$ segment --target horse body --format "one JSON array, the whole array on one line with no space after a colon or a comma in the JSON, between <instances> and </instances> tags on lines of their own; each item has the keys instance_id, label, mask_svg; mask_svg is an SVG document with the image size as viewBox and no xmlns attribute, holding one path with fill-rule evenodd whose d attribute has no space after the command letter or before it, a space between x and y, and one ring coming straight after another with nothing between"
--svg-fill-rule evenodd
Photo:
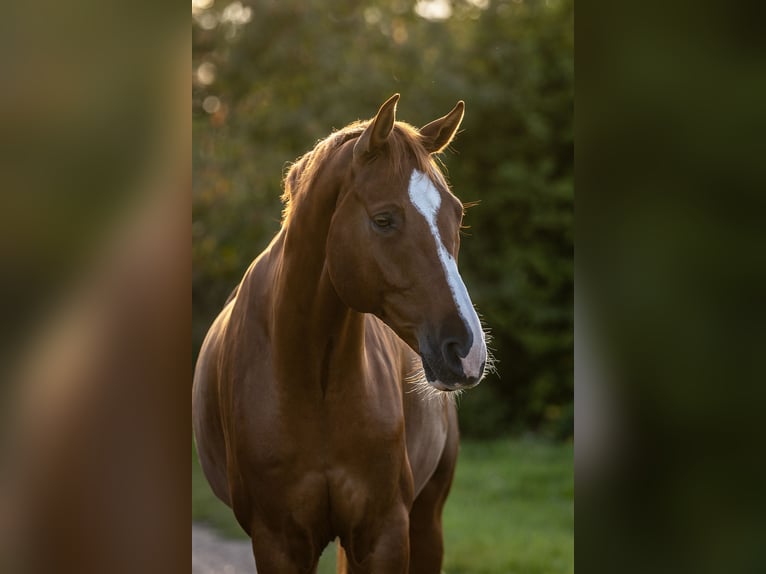
<instances>
[{"instance_id":1,"label":"horse body","mask_svg":"<svg viewBox=\"0 0 766 574\"><path fill-rule=\"evenodd\" d=\"M360 145L373 147L393 136L395 99L391 98L368 125L339 133L299 161L287 175L286 192L296 194L281 231L252 265L208 333L196 366L193 401L195 434L201 465L216 495L231 506L241 526L250 536L259 573L314 572L321 550L337 536L342 545L338 571L439 573L442 559L441 512L454 472L459 442L454 404L440 395L429 400L413 392L412 378L428 378L435 388L457 388L477 383L479 377L460 370L476 340L455 306L443 304L452 288L447 281L426 281L439 271L437 253L413 262L425 275L425 284L398 266L364 264L365 249L374 253L375 246L359 244L372 225L367 217L345 217L360 210L358 193L360 177L370 189L389 189L394 181L407 190L407 174L420 167L410 155L397 177L380 166ZM412 246L375 227L384 242L378 262ZM434 338L438 360L431 359L425 372L414 368L427 358ZM453 118L443 139L451 140L462 116L462 106L457 121ZM369 192L362 203L376 207L375 192ZM437 335L422 326L434 322ZM425 311L408 309L414 301ZM444 230L455 235L454 222Z\"/></svg>"}]
</instances>

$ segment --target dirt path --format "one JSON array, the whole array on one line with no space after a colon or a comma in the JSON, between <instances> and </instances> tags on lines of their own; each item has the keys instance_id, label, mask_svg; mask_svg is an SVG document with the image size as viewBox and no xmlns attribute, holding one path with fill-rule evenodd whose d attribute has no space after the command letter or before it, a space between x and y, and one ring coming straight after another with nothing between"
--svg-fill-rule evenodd
<instances>
[{"instance_id":1,"label":"dirt path","mask_svg":"<svg viewBox=\"0 0 766 574\"><path fill-rule=\"evenodd\" d=\"M249 542L240 540L229 540L222 537L209 527L198 523L192 523L192 574L255 574L256 572L252 550Z\"/></svg>"}]
</instances>

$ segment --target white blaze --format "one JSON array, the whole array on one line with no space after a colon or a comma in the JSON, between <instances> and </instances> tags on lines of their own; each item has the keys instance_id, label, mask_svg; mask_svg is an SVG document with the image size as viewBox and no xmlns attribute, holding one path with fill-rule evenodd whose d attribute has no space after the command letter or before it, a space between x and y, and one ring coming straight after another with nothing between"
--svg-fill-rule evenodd
<instances>
[{"instance_id":1,"label":"white blaze","mask_svg":"<svg viewBox=\"0 0 766 574\"><path fill-rule=\"evenodd\" d=\"M482 375L481 369L486 360L486 347L483 330L466 288L459 273L455 260L445 247L441 239L437 223L438 214L441 204L441 195L429 177L418 170L413 170L409 185L409 197L417 211L424 217L434 238L438 256L442 264L451 292L459 313L468 330L472 335L472 345L466 357L461 359L464 372L467 376L478 377Z\"/></svg>"}]
</instances>

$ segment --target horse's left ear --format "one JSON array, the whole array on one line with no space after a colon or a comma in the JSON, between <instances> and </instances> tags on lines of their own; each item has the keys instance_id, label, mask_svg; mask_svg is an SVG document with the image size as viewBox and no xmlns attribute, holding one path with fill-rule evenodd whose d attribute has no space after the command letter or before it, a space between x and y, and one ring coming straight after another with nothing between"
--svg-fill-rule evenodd
<instances>
[{"instance_id":1,"label":"horse's left ear","mask_svg":"<svg viewBox=\"0 0 766 574\"><path fill-rule=\"evenodd\" d=\"M448 146L454 137L461 123L464 113L465 104L461 99L452 110L446 115L438 119L431 122L420 129L420 133L423 138L423 143L427 151L432 154L440 152Z\"/></svg>"}]
</instances>

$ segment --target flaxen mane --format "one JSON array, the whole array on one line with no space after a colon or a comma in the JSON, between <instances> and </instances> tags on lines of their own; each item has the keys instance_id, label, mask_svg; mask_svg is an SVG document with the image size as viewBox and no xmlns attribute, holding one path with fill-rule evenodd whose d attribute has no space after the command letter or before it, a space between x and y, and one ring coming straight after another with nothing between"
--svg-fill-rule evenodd
<instances>
[{"instance_id":1,"label":"flaxen mane","mask_svg":"<svg viewBox=\"0 0 766 574\"><path fill-rule=\"evenodd\" d=\"M289 168L284 179L284 191L281 197L283 204L282 224L285 225L289 220L293 204L310 187L320 168L331 155L342 145L348 141L359 137L370 121L355 122L319 141L313 149L296 160ZM423 145L421 136L416 128L404 122L396 122L392 133L386 143L382 153L389 160L391 170L398 176L403 175L404 158L414 158L418 169L442 180L441 185L447 185L435 161Z\"/></svg>"}]
</instances>

